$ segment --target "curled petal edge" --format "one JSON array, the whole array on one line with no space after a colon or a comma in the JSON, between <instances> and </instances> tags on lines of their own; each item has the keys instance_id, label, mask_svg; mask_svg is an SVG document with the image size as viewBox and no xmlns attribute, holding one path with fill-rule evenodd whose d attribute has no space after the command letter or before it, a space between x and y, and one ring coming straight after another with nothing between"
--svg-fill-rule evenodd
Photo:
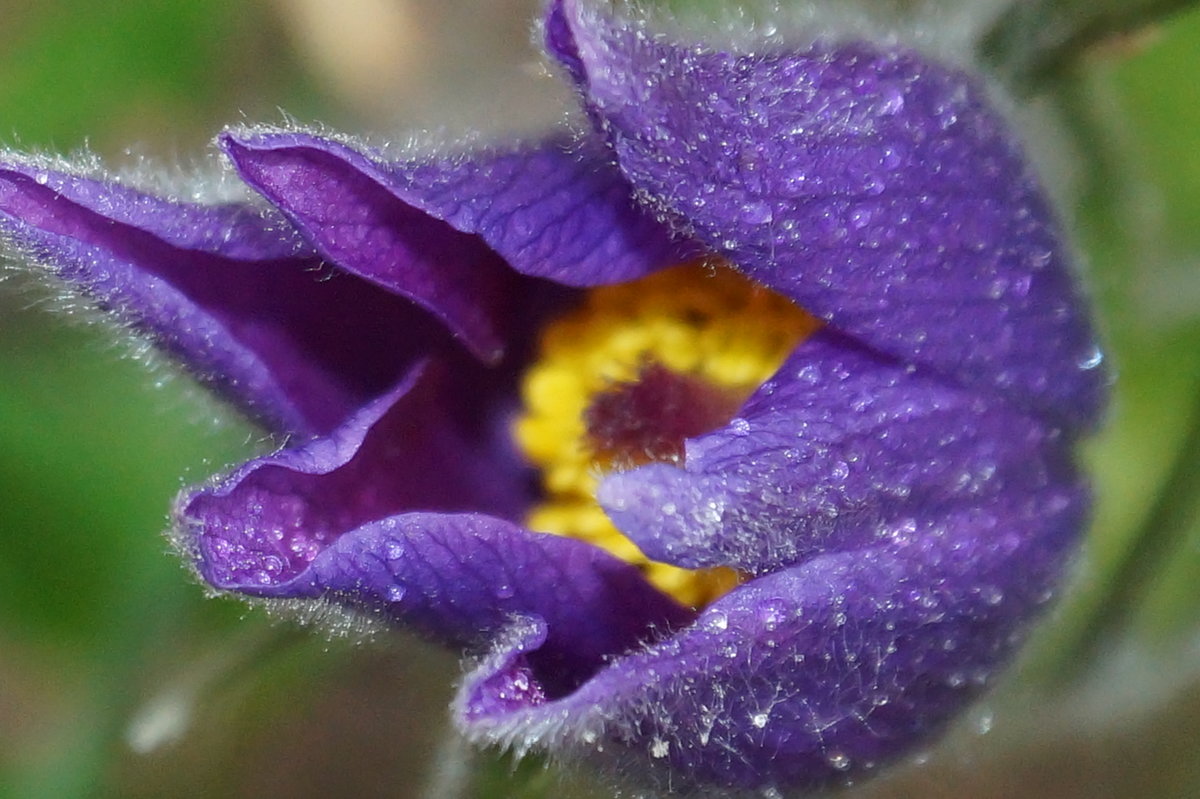
<instances>
[{"instance_id":1,"label":"curled petal edge","mask_svg":"<svg viewBox=\"0 0 1200 799\"><path fill-rule=\"evenodd\" d=\"M804 49L737 53L672 40L591 0L554 0L544 21L548 50L563 65L631 186L660 213L686 227L702 244L836 328L878 351L986 392L999 394L1055 424L1084 429L1095 427L1103 410L1109 381L1085 305L1072 277L1069 248L1022 149L978 81L903 48L860 42L817 42Z\"/></svg>"},{"instance_id":2,"label":"curled petal edge","mask_svg":"<svg viewBox=\"0 0 1200 799\"><path fill-rule=\"evenodd\" d=\"M976 540L970 517L925 523L910 542L820 555L801 564L754 579L714 603L686 630L612 662L567 697L529 701L527 659L540 645L544 630L529 620L515 625L487 658L468 675L453 705L458 726L473 740L525 750L573 751L643 781L680 789L816 789L866 774L940 732L952 717L983 690L1019 646L1029 626L1054 593L1076 543L1087 501L1080 491L1037 531L999 529L985 545Z\"/></svg>"}]
</instances>

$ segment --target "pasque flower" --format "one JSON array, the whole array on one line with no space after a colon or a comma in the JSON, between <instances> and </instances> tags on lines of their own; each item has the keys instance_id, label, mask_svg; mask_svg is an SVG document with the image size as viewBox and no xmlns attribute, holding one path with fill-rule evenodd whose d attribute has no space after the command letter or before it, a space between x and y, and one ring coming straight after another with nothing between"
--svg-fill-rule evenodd
<instances>
[{"instance_id":1,"label":"pasque flower","mask_svg":"<svg viewBox=\"0 0 1200 799\"><path fill-rule=\"evenodd\" d=\"M414 629L474 656L452 712L473 740L581 754L672 789L816 787L864 772L925 742L990 681L1057 587L1087 516L1087 488L1073 465L1073 443L1098 421L1107 380L1057 223L1019 145L978 80L899 45L831 38L751 54L677 42L583 0L551 2L543 25L548 50L577 88L592 126L520 145L393 157L346 140L294 130L236 129L219 138L225 157L255 199L218 202L157 195L68 164L8 155L0 171L0 221L9 245L147 336L224 396L287 440L283 448L183 494L176 506L176 541L211 586L288 606L367 616Z\"/></svg>"}]
</instances>

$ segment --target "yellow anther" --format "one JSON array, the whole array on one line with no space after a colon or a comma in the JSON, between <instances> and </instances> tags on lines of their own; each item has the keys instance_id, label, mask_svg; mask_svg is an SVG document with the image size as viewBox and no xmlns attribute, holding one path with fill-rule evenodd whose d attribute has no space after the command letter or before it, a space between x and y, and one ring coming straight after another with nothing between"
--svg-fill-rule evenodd
<instances>
[{"instance_id":1,"label":"yellow anther","mask_svg":"<svg viewBox=\"0 0 1200 799\"><path fill-rule=\"evenodd\" d=\"M681 460L683 439L717 428L729 420L747 397L776 371L791 351L820 324L785 298L751 282L727 267L690 264L668 269L631 283L593 289L579 308L550 323L542 333L540 358L527 370L522 383L523 412L516 424L514 436L527 457L541 469L545 498L526 520L531 529L586 540L643 569L649 580L684 603L702 607L737 584L738 574L728 569L690 570L651 561L613 525L594 499L603 472L658 460Z\"/></svg>"}]
</instances>

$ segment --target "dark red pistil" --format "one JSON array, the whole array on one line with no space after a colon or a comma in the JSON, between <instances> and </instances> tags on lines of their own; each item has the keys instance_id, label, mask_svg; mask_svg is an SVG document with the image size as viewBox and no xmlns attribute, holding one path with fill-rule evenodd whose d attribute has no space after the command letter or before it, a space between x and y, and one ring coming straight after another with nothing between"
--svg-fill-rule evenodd
<instances>
[{"instance_id":1,"label":"dark red pistil","mask_svg":"<svg viewBox=\"0 0 1200 799\"><path fill-rule=\"evenodd\" d=\"M596 459L607 466L626 467L654 461L679 460L684 454L684 439L705 433L724 425L732 418L744 399L740 394L714 385L698 377L675 372L657 363L643 364L635 381L617 383L595 396L584 414L588 442Z\"/></svg>"}]
</instances>

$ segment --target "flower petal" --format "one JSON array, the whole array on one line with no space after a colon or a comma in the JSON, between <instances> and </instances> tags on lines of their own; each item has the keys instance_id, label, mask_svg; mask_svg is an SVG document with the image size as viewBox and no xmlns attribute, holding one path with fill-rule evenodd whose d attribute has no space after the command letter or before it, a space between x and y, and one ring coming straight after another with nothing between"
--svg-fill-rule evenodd
<instances>
[{"instance_id":1,"label":"flower petal","mask_svg":"<svg viewBox=\"0 0 1200 799\"><path fill-rule=\"evenodd\" d=\"M1018 645L1037 610L1051 597L1080 530L1082 502L1028 523L1016 506L998 510L1001 521L983 535L971 514L951 514L943 519L921 519L911 539L816 557L800 565L752 580L710 606L691 628L615 663L559 701L525 701L508 688L521 682L521 660L537 649L537 631L521 627L464 683L455 706L461 726L476 740L528 748L604 751L597 759L623 772L648 772L649 779L680 792L699 787L814 789L856 776L908 751L935 733L985 686Z\"/></svg>"},{"instance_id":2,"label":"flower petal","mask_svg":"<svg viewBox=\"0 0 1200 799\"><path fill-rule=\"evenodd\" d=\"M322 255L346 271L411 299L439 318L480 358L495 363L503 357L512 275L497 256L475 237L465 235L396 198L363 168L368 162L348 148L314 147L263 148L249 145L228 133L220 141L244 180L281 210Z\"/></svg>"},{"instance_id":3,"label":"flower petal","mask_svg":"<svg viewBox=\"0 0 1200 799\"><path fill-rule=\"evenodd\" d=\"M401 293L422 304L452 328L477 355L493 362L500 358L510 330L510 299L520 293L501 256L518 272L574 286L625 280L688 257L695 248L674 242L666 229L633 205L629 187L593 143L573 148L562 138L514 151L487 151L439 161L385 162L333 141L298 133L226 134L221 142L245 180L282 210L326 257L345 269Z\"/></svg>"},{"instance_id":4,"label":"flower petal","mask_svg":"<svg viewBox=\"0 0 1200 799\"><path fill-rule=\"evenodd\" d=\"M0 164L0 229L5 237L34 261L46 263L54 274L125 322L145 332L193 372L277 430L308 434L328 430L362 402L386 389L420 353L443 339L445 334L406 301L347 276L330 273L282 220L266 217L244 204L198 205L167 199L129 189L114 181L73 174L26 161L10 159Z\"/></svg>"},{"instance_id":5,"label":"flower petal","mask_svg":"<svg viewBox=\"0 0 1200 799\"><path fill-rule=\"evenodd\" d=\"M520 617L540 627L540 646L522 661L530 677L520 701L559 697L576 688L610 659L689 623L695 614L647 583L639 570L588 544L559 536L533 533L513 523L481 514L453 514L412 512L371 523L344 535L314 561L303 591L292 595L326 597L379 614L449 646L481 650ZM521 681L514 681L505 688L510 700Z\"/></svg>"},{"instance_id":6,"label":"flower petal","mask_svg":"<svg viewBox=\"0 0 1200 799\"><path fill-rule=\"evenodd\" d=\"M999 523L1032 523L1038 516L1074 502L1081 489L1071 461L1071 438L1003 402L907 369L834 332L825 329L801 345L779 372L756 392L729 426L688 442L684 465L653 464L607 477L597 495L615 524L651 558L693 568L725 564L756 573L778 569L824 552L866 547L913 535L916 527L947 514L972 510L982 537ZM994 517L993 504L1020 500L1003 520Z\"/></svg>"},{"instance_id":7,"label":"flower petal","mask_svg":"<svg viewBox=\"0 0 1200 799\"><path fill-rule=\"evenodd\" d=\"M626 652L640 642L690 621L693 614L650 586L636 569L581 541L532 533L490 513L511 517L522 511L525 484L505 441L488 440L488 431L470 430L456 414L446 382L459 374L432 368L415 371L393 391L363 409L329 437L253 461L213 487L185 493L177 509L183 543L203 577L214 586L254 596L290 599L330 599L414 628L451 647L480 647L521 614L544 626L544 646L527 660L542 696L557 696L577 686L609 657ZM472 402L487 394L478 380L463 381L476 389Z\"/></svg>"},{"instance_id":8,"label":"flower petal","mask_svg":"<svg viewBox=\"0 0 1200 799\"><path fill-rule=\"evenodd\" d=\"M519 272L579 288L634 280L665 266L677 264L702 254L698 246L673 234L669 228L633 201L632 190L616 167L604 143L595 137L580 138L564 131L533 144L506 149L496 148L431 162L414 162L388 165L393 190L462 230L479 234Z\"/></svg>"},{"instance_id":9,"label":"flower petal","mask_svg":"<svg viewBox=\"0 0 1200 799\"><path fill-rule=\"evenodd\" d=\"M1103 405L1106 381L1086 311L1072 282L1066 248L1054 217L1015 139L976 82L900 47L818 42L802 50L739 54L674 43L582 0L552 2L546 26L548 48L567 68L629 181L663 213L688 223L698 239L756 279L786 294L836 328L904 362L920 364L977 388L998 391L1067 424L1093 425Z\"/></svg>"},{"instance_id":10,"label":"flower petal","mask_svg":"<svg viewBox=\"0 0 1200 799\"><path fill-rule=\"evenodd\" d=\"M312 561L342 535L370 522L408 511L474 511L515 519L528 503L528 479L502 426L510 400L489 387L490 376L463 356L464 363L422 364L387 394L363 407L327 436L253 460L211 486L183 493L176 513L202 576L215 587L260 595L291 596Z\"/></svg>"}]
</instances>

